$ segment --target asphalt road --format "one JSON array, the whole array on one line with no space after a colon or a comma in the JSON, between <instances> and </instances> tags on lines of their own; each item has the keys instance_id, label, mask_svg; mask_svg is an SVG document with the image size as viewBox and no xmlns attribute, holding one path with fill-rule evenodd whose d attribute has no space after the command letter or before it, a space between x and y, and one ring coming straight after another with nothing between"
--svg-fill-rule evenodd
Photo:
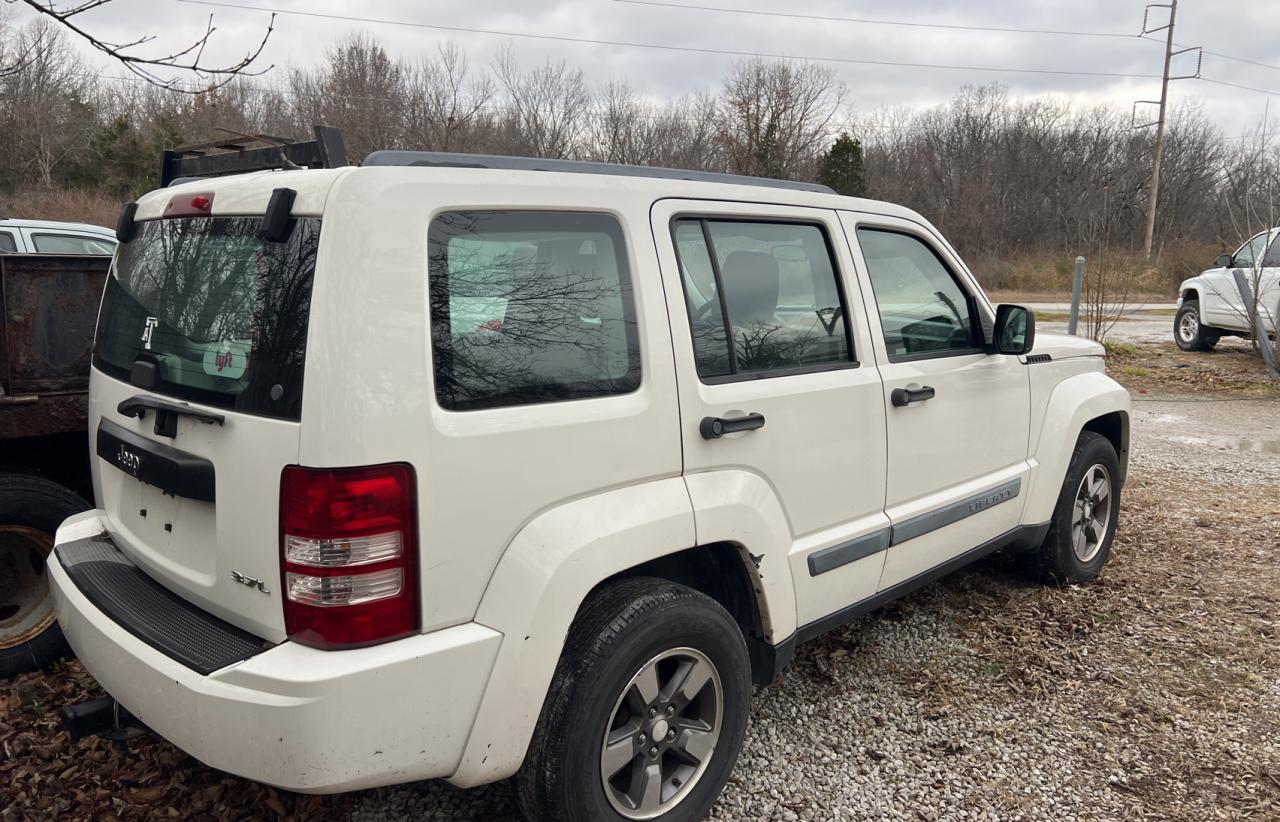
<instances>
[{"instance_id":1,"label":"asphalt road","mask_svg":"<svg viewBox=\"0 0 1280 822\"><path fill-rule=\"evenodd\" d=\"M1173 303L1139 303L1124 308L1114 325L1107 335L1108 340L1132 343L1162 343L1172 340L1173 318L1171 313L1178 307ZM1069 314L1070 303L1032 303L1027 306L1037 313ZM1037 321L1037 328L1046 332L1067 333L1067 323L1059 320Z\"/></svg>"}]
</instances>

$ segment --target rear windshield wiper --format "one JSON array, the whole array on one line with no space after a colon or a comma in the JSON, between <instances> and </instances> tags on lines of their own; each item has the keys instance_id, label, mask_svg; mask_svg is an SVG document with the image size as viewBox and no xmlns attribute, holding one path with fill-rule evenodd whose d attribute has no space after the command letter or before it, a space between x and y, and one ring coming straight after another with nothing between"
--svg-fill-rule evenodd
<instances>
[{"instance_id":1,"label":"rear windshield wiper","mask_svg":"<svg viewBox=\"0 0 1280 822\"><path fill-rule=\"evenodd\" d=\"M144 395L136 395L120 402L117 406L117 411L124 416L144 419L148 409L156 412L154 431L155 435L175 438L177 431L177 417L187 416L206 424L214 424L223 425L225 421L224 415L196 409L187 404L168 401Z\"/></svg>"}]
</instances>

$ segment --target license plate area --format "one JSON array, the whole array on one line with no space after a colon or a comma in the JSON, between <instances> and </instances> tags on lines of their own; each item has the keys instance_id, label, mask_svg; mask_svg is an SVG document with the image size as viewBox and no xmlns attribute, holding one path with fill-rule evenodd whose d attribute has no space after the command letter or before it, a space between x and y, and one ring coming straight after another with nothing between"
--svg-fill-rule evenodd
<instances>
[{"instance_id":1,"label":"license plate area","mask_svg":"<svg viewBox=\"0 0 1280 822\"><path fill-rule=\"evenodd\" d=\"M211 503L215 502L215 472L213 463L206 459L148 439L106 419L102 419L98 427L96 452L98 457L138 481L157 488L173 497L181 497Z\"/></svg>"}]
</instances>

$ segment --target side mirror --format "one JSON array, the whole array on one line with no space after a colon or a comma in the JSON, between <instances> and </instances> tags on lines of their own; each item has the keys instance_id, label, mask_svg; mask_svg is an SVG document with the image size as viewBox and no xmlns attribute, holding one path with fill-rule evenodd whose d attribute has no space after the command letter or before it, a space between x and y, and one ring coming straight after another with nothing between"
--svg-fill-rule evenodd
<instances>
[{"instance_id":1,"label":"side mirror","mask_svg":"<svg viewBox=\"0 0 1280 822\"><path fill-rule=\"evenodd\" d=\"M1025 354L1033 349L1035 338L1035 319L1032 311L1022 306L1007 304L998 305L993 335L993 347L997 353L1019 355Z\"/></svg>"},{"instance_id":2,"label":"side mirror","mask_svg":"<svg viewBox=\"0 0 1280 822\"><path fill-rule=\"evenodd\" d=\"M1221 254L1215 259L1214 266L1216 268L1228 268L1232 267L1233 257L1231 254Z\"/></svg>"}]
</instances>

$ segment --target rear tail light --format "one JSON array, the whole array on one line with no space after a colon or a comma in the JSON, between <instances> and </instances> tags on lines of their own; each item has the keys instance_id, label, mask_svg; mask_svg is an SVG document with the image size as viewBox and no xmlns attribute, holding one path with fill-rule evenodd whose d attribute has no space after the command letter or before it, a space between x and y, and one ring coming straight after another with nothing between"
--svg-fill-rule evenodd
<instances>
[{"instance_id":1,"label":"rear tail light","mask_svg":"<svg viewBox=\"0 0 1280 822\"><path fill-rule=\"evenodd\" d=\"M405 636L418 631L416 491L413 470L405 463L345 469L315 469L292 466L284 470L281 483L280 543L286 631L292 640L321 648L361 647Z\"/></svg>"}]
</instances>

